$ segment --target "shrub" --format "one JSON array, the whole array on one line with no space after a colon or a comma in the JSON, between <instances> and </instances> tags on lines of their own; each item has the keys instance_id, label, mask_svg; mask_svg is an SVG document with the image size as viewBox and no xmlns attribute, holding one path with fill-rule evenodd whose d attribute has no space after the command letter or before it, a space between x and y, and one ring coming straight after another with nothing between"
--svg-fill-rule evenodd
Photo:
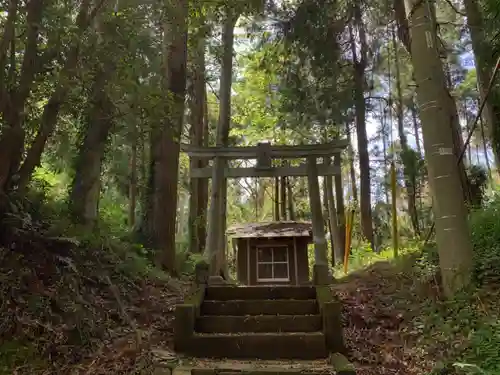
<instances>
[{"instance_id":1,"label":"shrub","mask_svg":"<svg viewBox=\"0 0 500 375\"><path fill-rule=\"evenodd\" d=\"M495 282L500 283L500 194L496 193L483 209L477 210L473 212L470 219L472 240L474 251L474 279L479 284L490 283Z\"/></svg>"}]
</instances>

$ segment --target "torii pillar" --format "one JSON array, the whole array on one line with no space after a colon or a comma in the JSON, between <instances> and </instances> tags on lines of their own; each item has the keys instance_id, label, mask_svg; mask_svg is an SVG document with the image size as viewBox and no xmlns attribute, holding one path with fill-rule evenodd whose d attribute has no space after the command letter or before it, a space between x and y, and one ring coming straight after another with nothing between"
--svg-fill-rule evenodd
<instances>
[{"instance_id":1,"label":"torii pillar","mask_svg":"<svg viewBox=\"0 0 500 375\"><path fill-rule=\"evenodd\" d=\"M309 156L307 159L307 172L309 196L312 221L315 262L313 268L313 281L314 285L329 285L333 280L328 265L327 252L328 248L325 233L318 178L318 170L315 156Z\"/></svg>"}]
</instances>

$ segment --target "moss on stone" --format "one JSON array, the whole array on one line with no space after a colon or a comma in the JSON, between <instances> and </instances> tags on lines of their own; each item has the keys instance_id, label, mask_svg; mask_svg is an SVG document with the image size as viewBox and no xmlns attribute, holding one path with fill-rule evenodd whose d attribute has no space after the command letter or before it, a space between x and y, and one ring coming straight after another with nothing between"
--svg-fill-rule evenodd
<instances>
[{"instance_id":1,"label":"moss on stone","mask_svg":"<svg viewBox=\"0 0 500 375\"><path fill-rule=\"evenodd\" d=\"M345 356L340 353L331 353L329 357L330 364L331 364L336 372L337 375L355 375L356 371L354 365L351 363L349 361Z\"/></svg>"},{"instance_id":2,"label":"moss on stone","mask_svg":"<svg viewBox=\"0 0 500 375\"><path fill-rule=\"evenodd\" d=\"M203 285L198 285L184 300L184 304L194 305L196 309L200 310L199 309L204 299L206 291L206 287Z\"/></svg>"},{"instance_id":3,"label":"moss on stone","mask_svg":"<svg viewBox=\"0 0 500 375\"><path fill-rule=\"evenodd\" d=\"M326 285L322 285L324 286L316 286L316 298L320 307L320 308L326 303L330 302L334 300L330 287Z\"/></svg>"}]
</instances>

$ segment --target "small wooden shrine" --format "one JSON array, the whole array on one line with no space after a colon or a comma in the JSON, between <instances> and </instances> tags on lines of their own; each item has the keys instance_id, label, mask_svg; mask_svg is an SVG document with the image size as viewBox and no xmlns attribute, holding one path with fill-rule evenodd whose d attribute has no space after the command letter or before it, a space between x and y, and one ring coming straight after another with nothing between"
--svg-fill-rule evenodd
<instances>
[{"instance_id":1,"label":"small wooden shrine","mask_svg":"<svg viewBox=\"0 0 500 375\"><path fill-rule=\"evenodd\" d=\"M308 244L312 242L312 224L308 222L281 221L283 222L252 223L232 226L228 229L227 233L232 239L236 252L237 280L244 285L301 285L310 283L308 252Z\"/></svg>"}]
</instances>

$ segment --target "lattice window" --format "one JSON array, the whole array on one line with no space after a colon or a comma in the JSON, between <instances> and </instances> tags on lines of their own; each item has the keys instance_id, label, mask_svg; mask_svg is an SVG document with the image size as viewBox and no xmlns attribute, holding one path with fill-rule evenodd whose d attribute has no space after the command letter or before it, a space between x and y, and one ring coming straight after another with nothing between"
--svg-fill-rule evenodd
<instances>
[{"instance_id":1,"label":"lattice window","mask_svg":"<svg viewBox=\"0 0 500 375\"><path fill-rule=\"evenodd\" d=\"M257 281L265 282L272 281L279 281L281 282L290 281L289 270L289 265L288 246L273 246L271 247L263 246L257 248Z\"/></svg>"}]
</instances>

